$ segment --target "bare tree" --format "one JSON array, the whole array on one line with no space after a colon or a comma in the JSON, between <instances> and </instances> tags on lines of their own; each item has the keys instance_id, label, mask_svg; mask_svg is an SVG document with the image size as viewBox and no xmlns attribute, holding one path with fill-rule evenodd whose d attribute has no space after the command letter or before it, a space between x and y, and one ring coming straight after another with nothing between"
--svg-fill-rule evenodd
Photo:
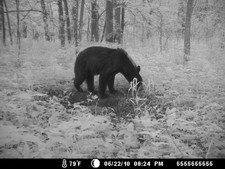
<instances>
[{"instance_id":1,"label":"bare tree","mask_svg":"<svg viewBox=\"0 0 225 169\"><path fill-rule=\"evenodd\" d=\"M95 1L92 1L91 6L91 10L92 8L91 13L91 41L98 41L99 39L98 31L99 29L98 30L99 26L98 19L99 14L98 13L98 9L97 0L93 0Z\"/></svg>"},{"instance_id":2,"label":"bare tree","mask_svg":"<svg viewBox=\"0 0 225 169\"><path fill-rule=\"evenodd\" d=\"M158 10L158 14L160 22L160 23L158 27L159 33L159 38L160 48L160 52L162 52L163 48L162 42L163 44L162 39L163 41L163 31L164 21L163 14L159 11Z\"/></svg>"},{"instance_id":3,"label":"bare tree","mask_svg":"<svg viewBox=\"0 0 225 169\"><path fill-rule=\"evenodd\" d=\"M106 23L105 38L107 42L113 42L113 2L111 0L107 0L106 3L106 17L105 21Z\"/></svg>"},{"instance_id":4,"label":"bare tree","mask_svg":"<svg viewBox=\"0 0 225 169\"><path fill-rule=\"evenodd\" d=\"M17 18L17 43L19 47L19 52L20 50L20 23L19 10L19 0L15 0L16 2Z\"/></svg>"},{"instance_id":5,"label":"bare tree","mask_svg":"<svg viewBox=\"0 0 225 169\"><path fill-rule=\"evenodd\" d=\"M74 0L72 9L73 23L74 36L75 44L76 48L78 45L78 11L79 5L78 0Z\"/></svg>"},{"instance_id":6,"label":"bare tree","mask_svg":"<svg viewBox=\"0 0 225 169\"><path fill-rule=\"evenodd\" d=\"M83 21L84 8L85 0L82 0L81 3L80 17L79 24L79 39L81 42L82 39L82 35Z\"/></svg>"},{"instance_id":7,"label":"bare tree","mask_svg":"<svg viewBox=\"0 0 225 169\"><path fill-rule=\"evenodd\" d=\"M4 5L7 18L8 28L10 40L11 46L13 44L13 40L12 36L11 25L9 16L8 12L8 8L5 0L3 0Z\"/></svg>"},{"instance_id":8,"label":"bare tree","mask_svg":"<svg viewBox=\"0 0 225 169\"><path fill-rule=\"evenodd\" d=\"M90 33L90 17L88 17L88 21L87 30L87 41L90 41L89 37Z\"/></svg>"},{"instance_id":9,"label":"bare tree","mask_svg":"<svg viewBox=\"0 0 225 169\"><path fill-rule=\"evenodd\" d=\"M125 2L123 2L122 5L122 9L121 22L121 29L120 40L122 44L123 42L123 35L125 23Z\"/></svg>"},{"instance_id":10,"label":"bare tree","mask_svg":"<svg viewBox=\"0 0 225 169\"><path fill-rule=\"evenodd\" d=\"M49 31L47 19L48 19L48 16L45 4L45 1L43 0L39 1L41 2L41 6L43 13L42 12L44 25L45 35L45 39L48 41L50 41Z\"/></svg>"},{"instance_id":11,"label":"bare tree","mask_svg":"<svg viewBox=\"0 0 225 169\"><path fill-rule=\"evenodd\" d=\"M119 44L121 40L120 38L121 26L121 6L118 0L116 1L115 2L115 28L114 41L117 41Z\"/></svg>"},{"instance_id":12,"label":"bare tree","mask_svg":"<svg viewBox=\"0 0 225 169\"><path fill-rule=\"evenodd\" d=\"M185 28L184 46L184 60L186 61L188 60L187 57L188 56L190 55L190 40L191 24L191 19L193 8L193 1L195 0L188 0L187 5L186 15Z\"/></svg>"},{"instance_id":13,"label":"bare tree","mask_svg":"<svg viewBox=\"0 0 225 169\"><path fill-rule=\"evenodd\" d=\"M51 3L52 2L48 2L49 17L50 19L50 29L49 34L50 32L50 38L52 40L50 41L55 40L55 31L54 27L55 27L54 23L54 19L53 15L54 17Z\"/></svg>"},{"instance_id":14,"label":"bare tree","mask_svg":"<svg viewBox=\"0 0 225 169\"><path fill-rule=\"evenodd\" d=\"M102 42L104 38L106 27L106 21L105 21L102 34L100 42Z\"/></svg>"},{"instance_id":15,"label":"bare tree","mask_svg":"<svg viewBox=\"0 0 225 169\"><path fill-rule=\"evenodd\" d=\"M23 38L27 38L27 23L24 21L22 25L22 36Z\"/></svg>"},{"instance_id":16,"label":"bare tree","mask_svg":"<svg viewBox=\"0 0 225 169\"><path fill-rule=\"evenodd\" d=\"M124 17L125 15L124 4L123 0L122 2L118 0L116 1L115 2L115 31L114 40L118 42L119 43L121 43L123 35L124 25Z\"/></svg>"},{"instance_id":17,"label":"bare tree","mask_svg":"<svg viewBox=\"0 0 225 169\"><path fill-rule=\"evenodd\" d=\"M65 45L65 35L64 24L63 13L62 0L58 0L58 8L59 22L59 37L61 42L61 46L64 47Z\"/></svg>"},{"instance_id":18,"label":"bare tree","mask_svg":"<svg viewBox=\"0 0 225 169\"><path fill-rule=\"evenodd\" d=\"M63 0L64 4L64 7L66 19L66 23L67 37L69 43L71 43L71 37L70 22L69 13L67 0Z\"/></svg>"},{"instance_id":19,"label":"bare tree","mask_svg":"<svg viewBox=\"0 0 225 169\"><path fill-rule=\"evenodd\" d=\"M3 0L0 0L0 12L1 18L2 24L1 22L2 34L3 38L2 41L3 39L3 44L6 45L6 40L5 25L4 11L3 4Z\"/></svg>"}]
</instances>

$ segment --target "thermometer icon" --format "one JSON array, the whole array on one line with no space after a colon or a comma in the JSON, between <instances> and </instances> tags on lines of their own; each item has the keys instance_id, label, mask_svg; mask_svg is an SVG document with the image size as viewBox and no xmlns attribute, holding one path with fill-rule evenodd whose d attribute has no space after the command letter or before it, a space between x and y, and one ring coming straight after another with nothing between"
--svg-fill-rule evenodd
<instances>
[{"instance_id":1,"label":"thermometer icon","mask_svg":"<svg viewBox=\"0 0 225 169\"><path fill-rule=\"evenodd\" d=\"M62 163L62 167L65 168L67 168L67 163L66 159L63 159Z\"/></svg>"}]
</instances>

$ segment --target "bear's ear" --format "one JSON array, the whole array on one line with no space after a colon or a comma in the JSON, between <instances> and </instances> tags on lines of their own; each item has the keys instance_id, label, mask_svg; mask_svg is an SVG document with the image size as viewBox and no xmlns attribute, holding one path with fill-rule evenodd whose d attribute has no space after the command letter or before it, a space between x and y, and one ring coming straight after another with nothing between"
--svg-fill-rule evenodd
<instances>
[{"instance_id":1,"label":"bear's ear","mask_svg":"<svg viewBox=\"0 0 225 169\"><path fill-rule=\"evenodd\" d=\"M140 72L140 66L136 66L138 67L136 68L138 73Z\"/></svg>"}]
</instances>

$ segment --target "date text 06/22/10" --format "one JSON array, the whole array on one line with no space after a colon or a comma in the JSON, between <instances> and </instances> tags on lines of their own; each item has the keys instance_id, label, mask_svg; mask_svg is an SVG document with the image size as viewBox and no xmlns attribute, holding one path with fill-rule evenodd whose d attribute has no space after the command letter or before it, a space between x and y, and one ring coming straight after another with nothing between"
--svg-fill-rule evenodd
<instances>
[{"instance_id":1,"label":"date text 06/22/10","mask_svg":"<svg viewBox=\"0 0 225 169\"><path fill-rule=\"evenodd\" d=\"M163 161L158 161L152 160L154 161L150 160L152 161L147 160L145 161L140 160L142 161L135 161L137 160L130 162L132 161L104 161L104 166L135 166L133 167L138 166L163 166Z\"/></svg>"}]
</instances>

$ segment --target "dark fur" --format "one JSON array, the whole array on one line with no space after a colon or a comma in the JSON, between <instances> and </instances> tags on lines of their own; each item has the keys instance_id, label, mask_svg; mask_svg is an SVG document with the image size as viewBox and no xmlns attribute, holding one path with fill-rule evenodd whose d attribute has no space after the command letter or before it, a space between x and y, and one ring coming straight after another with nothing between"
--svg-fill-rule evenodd
<instances>
[{"instance_id":1,"label":"dark fur","mask_svg":"<svg viewBox=\"0 0 225 169\"><path fill-rule=\"evenodd\" d=\"M101 97L104 97L105 95L106 86L108 85L109 90L111 93L115 93L114 84L115 75L118 73L122 73L125 78L130 82L135 78L137 78L137 82L142 82L142 78L139 73L140 71L140 66L136 66L132 59L128 56L127 52L122 49L113 49L105 47L90 47L80 52L76 59L74 71L75 73L74 85L78 91L82 91L80 85L86 80L89 92L94 92L94 75L100 75L99 80L99 92Z\"/></svg>"}]
</instances>

